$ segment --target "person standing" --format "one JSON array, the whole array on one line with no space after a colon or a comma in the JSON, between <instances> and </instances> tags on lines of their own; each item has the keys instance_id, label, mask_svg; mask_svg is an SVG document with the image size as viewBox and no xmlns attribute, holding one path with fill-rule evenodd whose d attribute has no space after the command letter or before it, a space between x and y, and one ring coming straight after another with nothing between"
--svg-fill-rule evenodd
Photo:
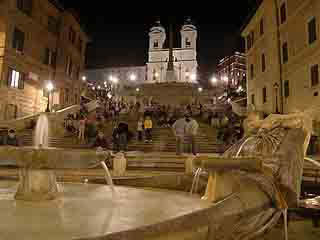
<instances>
[{"instance_id":1,"label":"person standing","mask_svg":"<svg viewBox=\"0 0 320 240\"><path fill-rule=\"evenodd\" d=\"M146 138L145 142L152 142L152 128L153 126L152 121L150 117L151 116L146 116L146 119L144 123L144 126Z\"/></svg>"},{"instance_id":2,"label":"person standing","mask_svg":"<svg viewBox=\"0 0 320 240\"><path fill-rule=\"evenodd\" d=\"M89 145L92 145L95 141L97 134L97 128L96 123L94 119L92 119L88 122L87 127L87 134Z\"/></svg>"},{"instance_id":3,"label":"person standing","mask_svg":"<svg viewBox=\"0 0 320 240\"><path fill-rule=\"evenodd\" d=\"M191 147L193 155L197 155L196 146L196 137L198 133L198 130L199 126L196 120L191 118L188 114L185 118L186 126L185 131L191 142Z\"/></svg>"},{"instance_id":4,"label":"person standing","mask_svg":"<svg viewBox=\"0 0 320 240\"><path fill-rule=\"evenodd\" d=\"M174 122L174 123L172 126L172 128L174 135L176 139L176 153L177 155L181 155L183 151L183 145L185 133L185 129L186 123L185 118L181 118Z\"/></svg>"},{"instance_id":5,"label":"person standing","mask_svg":"<svg viewBox=\"0 0 320 240\"><path fill-rule=\"evenodd\" d=\"M142 136L144 124L143 119L141 116L138 121L137 127L138 137L138 141L142 141Z\"/></svg>"},{"instance_id":6,"label":"person standing","mask_svg":"<svg viewBox=\"0 0 320 240\"><path fill-rule=\"evenodd\" d=\"M79 121L79 131L78 138L80 141L84 141L85 131L86 119L82 117Z\"/></svg>"},{"instance_id":7,"label":"person standing","mask_svg":"<svg viewBox=\"0 0 320 240\"><path fill-rule=\"evenodd\" d=\"M119 152L119 133L118 124L116 123L113 130L112 135L113 151L118 152Z\"/></svg>"},{"instance_id":8,"label":"person standing","mask_svg":"<svg viewBox=\"0 0 320 240\"><path fill-rule=\"evenodd\" d=\"M91 147L103 149L108 149L109 147L109 143L106 137L105 137L103 132L101 131L99 131L97 136L94 142L92 142Z\"/></svg>"},{"instance_id":9,"label":"person standing","mask_svg":"<svg viewBox=\"0 0 320 240\"><path fill-rule=\"evenodd\" d=\"M120 151L127 151L128 140L129 130L128 124L123 122L120 122L118 126L119 139L119 143Z\"/></svg>"}]
</instances>

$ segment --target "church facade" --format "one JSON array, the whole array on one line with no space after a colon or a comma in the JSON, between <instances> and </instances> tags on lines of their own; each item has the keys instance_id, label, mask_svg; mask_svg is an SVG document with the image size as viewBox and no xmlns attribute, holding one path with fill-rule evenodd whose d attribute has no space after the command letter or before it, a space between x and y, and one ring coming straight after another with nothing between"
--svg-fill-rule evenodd
<instances>
[{"instance_id":1,"label":"church facade","mask_svg":"<svg viewBox=\"0 0 320 240\"><path fill-rule=\"evenodd\" d=\"M173 48L173 59L174 71L175 77L169 81L167 78L167 73L170 49L164 48L164 44L167 36L166 31L159 21L158 21L156 25L150 29L149 36L149 55L147 65L147 78L146 83L166 83L172 81L179 83L197 83L197 69L198 65L197 60L197 29L192 23L189 18L182 27L180 32L181 38L181 48Z\"/></svg>"}]
</instances>

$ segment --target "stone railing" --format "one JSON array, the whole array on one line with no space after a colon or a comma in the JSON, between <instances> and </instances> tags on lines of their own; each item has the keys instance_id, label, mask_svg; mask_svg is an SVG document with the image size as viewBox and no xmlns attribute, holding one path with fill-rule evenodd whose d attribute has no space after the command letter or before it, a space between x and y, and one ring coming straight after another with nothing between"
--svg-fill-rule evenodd
<instances>
[{"instance_id":1,"label":"stone railing","mask_svg":"<svg viewBox=\"0 0 320 240\"><path fill-rule=\"evenodd\" d=\"M53 113L48 113L48 117L52 126L55 134L62 131L64 119L70 114L76 113L80 111L80 105L75 105L68 107ZM38 118L41 113L36 113L38 114L31 115L16 119L12 120L8 120L0 122L0 128L4 129L8 129L12 128L16 130L17 131L21 131L27 128L28 126L31 122L33 120L36 122ZM95 100L92 101L85 105L90 113L93 111L97 108L98 104L99 103Z\"/></svg>"}]
</instances>

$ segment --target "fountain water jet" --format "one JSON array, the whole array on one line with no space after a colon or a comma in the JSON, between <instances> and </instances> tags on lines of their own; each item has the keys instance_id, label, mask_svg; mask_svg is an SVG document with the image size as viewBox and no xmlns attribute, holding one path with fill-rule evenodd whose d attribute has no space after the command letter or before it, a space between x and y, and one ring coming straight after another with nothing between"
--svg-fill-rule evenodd
<instances>
[{"instance_id":1,"label":"fountain water jet","mask_svg":"<svg viewBox=\"0 0 320 240\"><path fill-rule=\"evenodd\" d=\"M41 147L48 148L49 146L48 140L49 136L49 123L48 118L45 114L41 114L37 122L34 138L34 146L37 147Z\"/></svg>"}]
</instances>

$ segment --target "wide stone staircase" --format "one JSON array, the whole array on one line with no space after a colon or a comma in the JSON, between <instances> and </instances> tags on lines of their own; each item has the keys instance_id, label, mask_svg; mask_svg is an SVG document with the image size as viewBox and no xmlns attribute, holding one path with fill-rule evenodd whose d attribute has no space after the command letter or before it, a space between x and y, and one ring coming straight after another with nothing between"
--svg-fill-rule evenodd
<instances>
[{"instance_id":1,"label":"wide stone staircase","mask_svg":"<svg viewBox=\"0 0 320 240\"><path fill-rule=\"evenodd\" d=\"M67 136L63 137L49 137L49 147L60 148L75 149L88 148L88 145L84 143L80 143L74 136ZM19 133L19 136L23 146L33 146L33 131L31 130L24 130Z\"/></svg>"},{"instance_id":2,"label":"wide stone staircase","mask_svg":"<svg viewBox=\"0 0 320 240\"><path fill-rule=\"evenodd\" d=\"M176 152L176 140L170 128L161 128L157 126L152 130L152 143L146 143L143 141L138 141L137 137L128 144L129 151L159 152ZM200 128L199 133L196 139L197 139L198 153L219 153L224 152L225 149L223 145L218 143L217 142L214 136L214 130L207 127L203 125L205 124L200 124ZM188 145L190 145L186 138L184 146L186 151L188 151Z\"/></svg>"}]
</instances>

